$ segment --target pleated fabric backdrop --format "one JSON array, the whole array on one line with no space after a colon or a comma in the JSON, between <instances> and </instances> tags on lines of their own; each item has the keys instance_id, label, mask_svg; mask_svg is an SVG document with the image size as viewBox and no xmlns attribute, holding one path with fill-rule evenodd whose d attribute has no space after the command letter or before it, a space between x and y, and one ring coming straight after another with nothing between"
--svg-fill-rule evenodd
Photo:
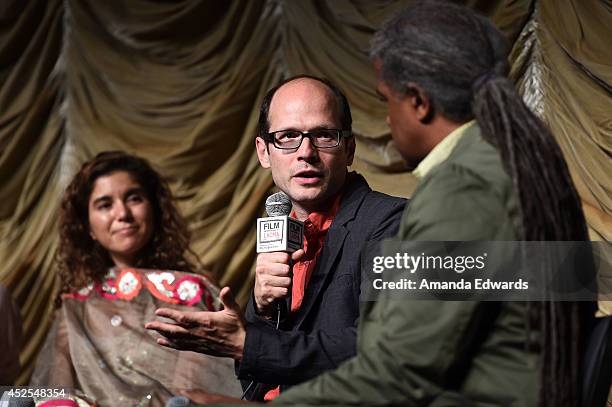
<instances>
[{"instance_id":1,"label":"pleated fabric backdrop","mask_svg":"<svg viewBox=\"0 0 612 407\"><path fill-rule=\"evenodd\" d=\"M263 211L263 201L273 188L270 173L259 168L253 145L260 101L266 91L286 76L303 73L328 77L345 90L353 110L357 152L354 168L364 174L373 187L392 194L408 196L415 184L392 143L385 121L385 106L374 96L375 76L367 55L371 35L387 16L412 2L395 0L186 0L178 1L128 0L103 2L95 0L1 0L0 5L0 281L9 287L23 312L26 343L21 356L24 367L19 383L27 382L36 355L48 328L57 283L53 257L58 244L57 219L61 193L82 162L101 151L119 149L148 158L169 181L194 234L193 248L222 285L230 285L244 302L252 286L256 219ZM512 76L528 104L550 125L564 152L582 198L593 238L609 240L612 235L611 168L612 132L612 47L608 46L612 23L612 4L605 0L566 0L562 5L554 0L462 1L492 18L514 45L511 56ZM612 278L604 282L612 289Z\"/></svg>"}]
</instances>

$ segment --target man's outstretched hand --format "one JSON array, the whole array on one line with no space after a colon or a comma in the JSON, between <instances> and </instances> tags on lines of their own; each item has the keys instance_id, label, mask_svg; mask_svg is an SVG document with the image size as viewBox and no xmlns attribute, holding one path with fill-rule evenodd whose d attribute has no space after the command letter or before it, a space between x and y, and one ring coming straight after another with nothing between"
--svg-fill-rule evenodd
<instances>
[{"instance_id":1,"label":"man's outstretched hand","mask_svg":"<svg viewBox=\"0 0 612 407\"><path fill-rule=\"evenodd\" d=\"M154 313L158 316L172 319L175 323L167 323L159 321L153 321L145 324L145 328L156 331L162 336L156 340L160 345L180 350L189 350L214 356L229 357L241 361L243 352L246 333L243 313L234 298L229 287L224 287L220 293L220 299L225 309L216 312L202 311L182 311L166 308L160 308Z\"/></svg>"}]
</instances>

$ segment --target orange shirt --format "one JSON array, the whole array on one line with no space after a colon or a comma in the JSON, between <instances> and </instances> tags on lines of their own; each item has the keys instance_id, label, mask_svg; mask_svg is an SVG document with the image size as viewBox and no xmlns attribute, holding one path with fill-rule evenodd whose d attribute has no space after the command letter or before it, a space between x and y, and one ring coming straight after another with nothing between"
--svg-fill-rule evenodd
<instances>
[{"instance_id":1,"label":"orange shirt","mask_svg":"<svg viewBox=\"0 0 612 407\"><path fill-rule=\"evenodd\" d=\"M324 241L328 230L338 210L342 194L338 194L331 208L325 212L312 212L304 222L304 249L305 253L301 260L293 265L291 312L296 312L301 306L310 277L316 266L317 261L322 251ZM264 400L268 401L272 400L280 394L280 389L277 387L265 393ZM290 215L295 218L295 212Z\"/></svg>"}]
</instances>

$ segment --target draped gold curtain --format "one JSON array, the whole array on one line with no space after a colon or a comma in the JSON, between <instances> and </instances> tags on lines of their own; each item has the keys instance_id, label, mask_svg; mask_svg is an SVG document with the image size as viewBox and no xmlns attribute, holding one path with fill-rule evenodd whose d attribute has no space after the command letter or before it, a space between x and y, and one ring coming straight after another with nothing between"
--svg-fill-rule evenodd
<instances>
[{"instance_id":1,"label":"draped gold curtain","mask_svg":"<svg viewBox=\"0 0 612 407\"><path fill-rule=\"evenodd\" d=\"M358 147L354 168L363 173L375 188L398 195L408 195L415 181L404 169L384 122L385 108L374 96L374 75L366 53L372 33L388 15L412 2L393 0L191 0L164 2L149 0L2 0L0 8L0 281L8 286L22 309L26 343L21 355L24 367L20 381L25 383L48 326L56 282L53 260L57 244L57 215L61 193L82 162L103 150L119 149L146 157L168 178L194 234L193 247L223 286L229 284L244 302L252 285L252 266L254 259L254 219L262 213L262 202L273 187L269 173L260 169L254 152L254 138L260 100L268 89L286 76L302 73L326 76L345 90L353 110ZM580 191L594 238L610 239L612 206L610 194L612 48L609 44L612 7L606 0L566 0L562 6L555 0L463 1L493 18L514 45L511 61L513 77L529 105L551 126L562 147Z\"/></svg>"}]
</instances>

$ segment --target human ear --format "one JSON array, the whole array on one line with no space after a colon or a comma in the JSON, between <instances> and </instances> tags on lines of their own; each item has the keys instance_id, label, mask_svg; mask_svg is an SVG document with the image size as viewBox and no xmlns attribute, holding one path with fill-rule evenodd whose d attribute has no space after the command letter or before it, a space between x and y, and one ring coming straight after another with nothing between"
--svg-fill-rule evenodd
<instances>
[{"instance_id":1,"label":"human ear","mask_svg":"<svg viewBox=\"0 0 612 407\"><path fill-rule=\"evenodd\" d=\"M356 146L355 136L354 135L349 138L346 139L347 155L347 166L348 166L352 165L354 157Z\"/></svg>"},{"instance_id":2,"label":"human ear","mask_svg":"<svg viewBox=\"0 0 612 407\"><path fill-rule=\"evenodd\" d=\"M407 84L406 88L406 92L414 109L417 120L423 123L426 123L430 121L433 115L433 107L429 98L426 92L420 86L412 82Z\"/></svg>"},{"instance_id":3,"label":"human ear","mask_svg":"<svg viewBox=\"0 0 612 407\"><path fill-rule=\"evenodd\" d=\"M270 164L269 153L266 142L260 137L255 138L256 149L259 161L262 167L266 169L270 168Z\"/></svg>"}]
</instances>

